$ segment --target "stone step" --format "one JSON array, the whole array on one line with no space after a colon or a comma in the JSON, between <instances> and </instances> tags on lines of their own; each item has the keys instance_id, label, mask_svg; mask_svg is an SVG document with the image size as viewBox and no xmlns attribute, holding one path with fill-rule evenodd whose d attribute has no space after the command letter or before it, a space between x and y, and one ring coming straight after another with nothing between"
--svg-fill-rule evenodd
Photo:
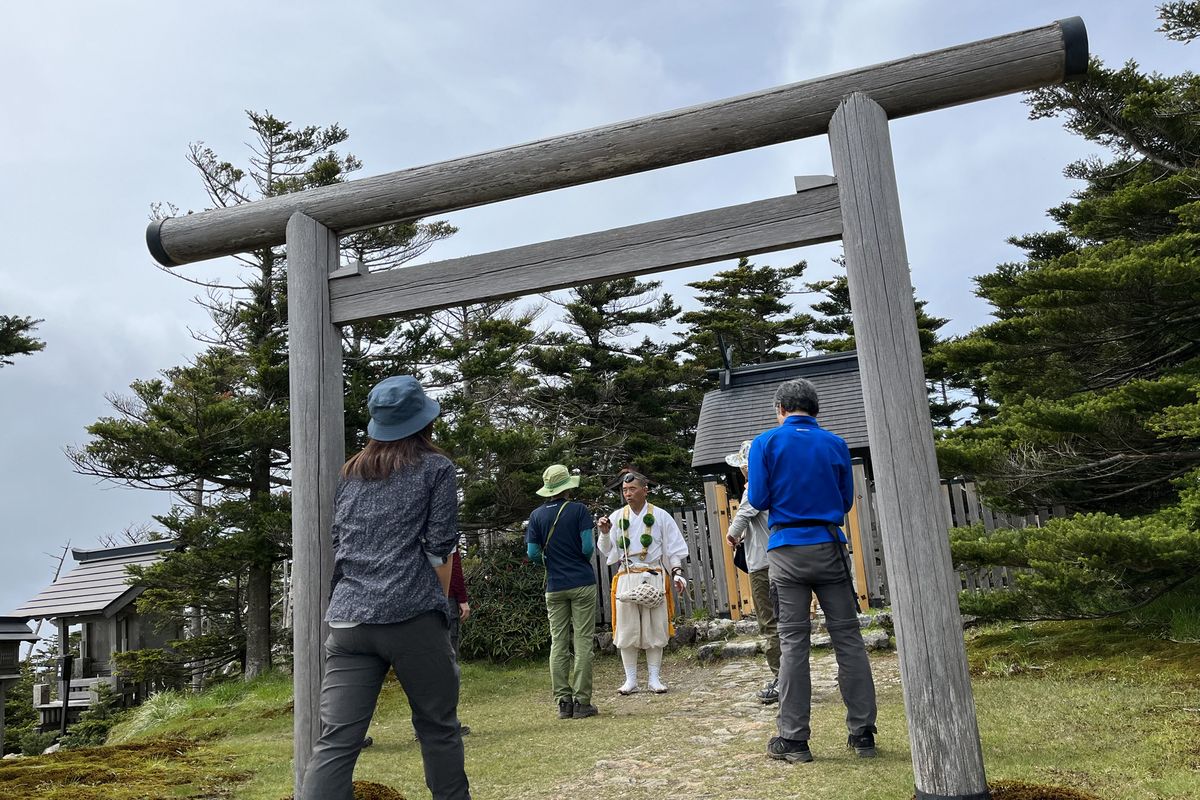
<instances>
[{"instance_id":1,"label":"stone step","mask_svg":"<svg viewBox=\"0 0 1200 800\"><path fill-rule=\"evenodd\" d=\"M757 635L759 632L757 620L752 616L735 621L722 618L683 623L680 627L690 625L696 628L695 641L715 641L728 639L738 635ZM869 628L873 623L886 627L890 620L890 616L884 618L883 614L876 615L858 614L860 628ZM824 615L818 612L813 620L813 633L825 632Z\"/></svg>"},{"instance_id":2,"label":"stone step","mask_svg":"<svg viewBox=\"0 0 1200 800\"><path fill-rule=\"evenodd\" d=\"M706 643L697 648L697 659L702 663L709 663L726 659L742 657L752 657L765 652L765 638L738 639L719 641ZM886 631L876 628L871 628L863 631L863 640L868 650L891 649L891 639ZM811 637L811 647L816 648L830 647L831 642L828 634L814 632Z\"/></svg>"},{"instance_id":3,"label":"stone step","mask_svg":"<svg viewBox=\"0 0 1200 800\"><path fill-rule=\"evenodd\" d=\"M675 627L675 632L667 646L672 650L682 646L701 645L707 642L722 643L750 636L759 637L758 622L751 617L735 621L723 618L679 622ZM877 626L890 623L890 617L882 613L874 616L863 614L858 615L859 626L864 629L864 640L870 628L874 632L883 634L883 639L887 640L887 632ZM824 617L819 612L813 620L812 643L814 647L828 646L829 640L824 624ZM597 631L595 641L597 650L607 653L616 652L612 640L611 629L605 628ZM869 645L877 649L890 646L885 643ZM880 636L874 635L872 641L879 642ZM732 650L729 658L735 654Z\"/></svg>"}]
</instances>

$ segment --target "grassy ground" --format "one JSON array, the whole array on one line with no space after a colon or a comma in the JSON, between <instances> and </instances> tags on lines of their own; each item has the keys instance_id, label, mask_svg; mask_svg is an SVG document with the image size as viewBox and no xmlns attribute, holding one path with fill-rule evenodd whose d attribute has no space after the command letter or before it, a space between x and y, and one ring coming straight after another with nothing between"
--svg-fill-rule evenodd
<instances>
[{"instance_id":1,"label":"grassy ground","mask_svg":"<svg viewBox=\"0 0 1200 800\"><path fill-rule=\"evenodd\" d=\"M768 672L757 659L700 667L686 650L669 656L664 672L673 689L667 695L614 696L621 666L615 658L598 658L596 682L600 717L580 721L556 719L544 665L464 665L461 717L474 730L466 740L467 767L475 797L535 800L573 796L635 800L673 796L705 798L909 798L912 777L896 658L888 653L874 658L880 703L880 758L857 760L846 748L842 710L832 678L832 656L819 655L815 666L813 764L791 765L766 759L762 748L773 731L774 710L751 699ZM1200 645L1143 638L1122 621L995 626L970 631L970 654L985 760L990 780L1018 780L1075 787L1109 800L1200 798ZM286 676L268 676L249 686L229 684L197 697L158 696L116 731L113 738L147 750L97 749L90 758L45 757L0 765L0 797L65 798L236 797L251 800L278 800L291 792L290 687ZM404 694L393 683L385 690L371 733L377 744L363 752L355 777L393 786L411 798L427 797ZM79 772L87 762L102 763L107 771Z\"/></svg>"}]
</instances>

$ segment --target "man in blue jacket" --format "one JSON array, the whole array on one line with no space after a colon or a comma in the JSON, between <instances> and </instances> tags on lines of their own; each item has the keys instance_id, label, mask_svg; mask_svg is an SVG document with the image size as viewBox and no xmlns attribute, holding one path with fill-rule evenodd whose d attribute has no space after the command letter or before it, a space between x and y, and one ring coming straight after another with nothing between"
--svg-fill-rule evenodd
<instances>
[{"instance_id":1,"label":"man in blue jacket","mask_svg":"<svg viewBox=\"0 0 1200 800\"><path fill-rule=\"evenodd\" d=\"M753 440L748 459L748 501L757 509L769 511L768 557L771 582L777 594L777 615L780 646L778 735L768 742L768 756L790 762L811 762L810 739L811 683L809 665L811 623L808 615L813 593L817 594L838 663L838 684L847 710L848 744L861 757L875 756L876 699L870 665L859 627L856 599L850 575L844 535L839 527L853 503L854 493L849 450L844 440L818 426L819 398L813 383L801 378L783 383L774 394L778 426Z\"/></svg>"}]
</instances>

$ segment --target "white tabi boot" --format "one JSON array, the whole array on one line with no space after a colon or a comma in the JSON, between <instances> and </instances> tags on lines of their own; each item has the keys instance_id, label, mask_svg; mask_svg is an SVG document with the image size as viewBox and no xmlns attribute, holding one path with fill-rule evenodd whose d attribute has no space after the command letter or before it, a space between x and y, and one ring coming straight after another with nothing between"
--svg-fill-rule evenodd
<instances>
[{"instance_id":1,"label":"white tabi boot","mask_svg":"<svg viewBox=\"0 0 1200 800\"><path fill-rule=\"evenodd\" d=\"M624 668L626 679L624 684L617 690L620 695L629 695L640 690L637 683L637 670L638 648L634 647L619 648Z\"/></svg>"},{"instance_id":2,"label":"white tabi boot","mask_svg":"<svg viewBox=\"0 0 1200 800\"><path fill-rule=\"evenodd\" d=\"M660 680L660 671L663 655L663 648L646 648L646 656L648 671L648 688L655 693L664 693L668 691L668 687Z\"/></svg>"}]
</instances>

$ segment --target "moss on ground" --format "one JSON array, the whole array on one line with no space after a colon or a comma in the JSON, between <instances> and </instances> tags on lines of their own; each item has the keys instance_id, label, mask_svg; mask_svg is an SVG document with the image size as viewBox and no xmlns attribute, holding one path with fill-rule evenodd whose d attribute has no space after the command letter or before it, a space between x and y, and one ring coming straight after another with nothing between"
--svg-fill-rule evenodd
<instances>
[{"instance_id":1,"label":"moss on ground","mask_svg":"<svg viewBox=\"0 0 1200 800\"><path fill-rule=\"evenodd\" d=\"M1094 795L1065 787L1040 785L1016 781L997 781L989 785L993 800L1100 800Z\"/></svg>"},{"instance_id":2,"label":"moss on ground","mask_svg":"<svg viewBox=\"0 0 1200 800\"><path fill-rule=\"evenodd\" d=\"M140 800L152 798L190 797L233 797L235 788L250 776L237 770L232 764L202 748L198 741L183 739L152 739L132 744L62 751L52 754L8 761L0 771L0 797L39 798L43 800Z\"/></svg>"},{"instance_id":3,"label":"moss on ground","mask_svg":"<svg viewBox=\"0 0 1200 800\"><path fill-rule=\"evenodd\" d=\"M406 796L385 785L368 781L354 781L354 800L406 800ZM289 795L285 800L294 800L294 796Z\"/></svg>"},{"instance_id":4,"label":"moss on ground","mask_svg":"<svg viewBox=\"0 0 1200 800\"><path fill-rule=\"evenodd\" d=\"M672 692L619 698L612 693L623 677L619 659L601 655L596 664L598 718L558 721L545 664L463 664L462 715L473 731L466 744L467 771L477 796L529 800L579 796L653 800L683 785L680 796L700 798L851 797L857 800L894 800L911 795L913 781L896 655L873 654L880 705L879 758L861 761L845 749L844 712L836 692L831 654L814 656L814 675L823 675L814 712L814 764L788 765L766 758L765 742L775 732L774 709L757 704L753 695L770 675L762 659L739 659L711 666L697 664L692 650L669 654L664 671ZM994 625L969 631L969 648L985 761L995 800L1193 800L1200 793L1200 646L1147 636L1125 621L1103 621ZM111 746L3 763L0 767L0 797L77 800L165 798L277 800L291 791L291 687L289 675L268 674L252 682L223 684L198 695L163 693L129 715L110 738ZM360 758L356 796L368 800L426 796L419 745L414 741L407 701L398 684L387 682L370 732L376 741ZM529 753L537 754L537 769L529 769Z\"/></svg>"},{"instance_id":5,"label":"moss on ground","mask_svg":"<svg viewBox=\"0 0 1200 800\"><path fill-rule=\"evenodd\" d=\"M999 623L974 629L968 633L968 654L972 675L995 677L1019 674L1041 674L1058 677L1082 677L1128 679L1143 679L1148 675L1194 687L1200 685L1200 644L1175 642L1164 639L1138 635L1125 620L1113 619L1030 623Z\"/></svg>"}]
</instances>

